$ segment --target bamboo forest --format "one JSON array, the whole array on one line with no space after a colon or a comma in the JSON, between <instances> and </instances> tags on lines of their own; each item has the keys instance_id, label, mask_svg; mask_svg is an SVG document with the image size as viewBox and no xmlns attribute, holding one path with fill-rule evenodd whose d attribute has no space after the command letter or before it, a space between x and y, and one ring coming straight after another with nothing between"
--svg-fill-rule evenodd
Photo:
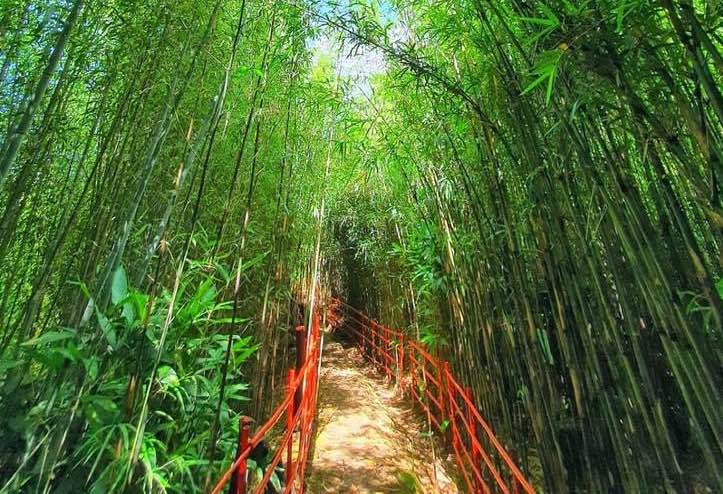
<instances>
[{"instance_id":1,"label":"bamboo forest","mask_svg":"<svg viewBox=\"0 0 723 494\"><path fill-rule=\"evenodd\" d=\"M723 494L723 3L710 0L0 0L0 493L288 493Z\"/></svg>"}]
</instances>

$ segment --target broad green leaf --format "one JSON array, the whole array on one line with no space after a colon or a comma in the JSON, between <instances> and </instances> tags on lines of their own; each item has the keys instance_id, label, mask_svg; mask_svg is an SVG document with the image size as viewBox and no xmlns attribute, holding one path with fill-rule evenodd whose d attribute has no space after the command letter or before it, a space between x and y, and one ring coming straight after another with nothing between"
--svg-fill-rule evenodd
<instances>
[{"instance_id":1,"label":"broad green leaf","mask_svg":"<svg viewBox=\"0 0 723 494\"><path fill-rule=\"evenodd\" d=\"M95 310L98 323L110 347L115 350L118 343L116 333L114 329L112 324L106 316L99 311L96 306Z\"/></svg>"},{"instance_id":2,"label":"broad green leaf","mask_svg":"<svg viewBox=\"0 0 723 494\"><path fill-rule=\"evenodd\" d=\"M83 399L85 402L90 403L97 407L109 412L117 412L118 408L116 404L113 400L106 396L100 395L90 395Z\"/></svg>"},{"instance_id":3,"label":"broad green leaf","mask_svg":"<svg viewBox=\"0 0 723 494\"><path fill-rule=\"evenodd\" d=\"M111 299L113 304L116 305L121 301L125 299L128 293L127 275L123 266L121 263L116 269L113 275L111 291Z\"/></svg>"},{"instance_id":4,"label":"broad green leaf","mask_svg":"<svg viewBox=\"0 0 723 494\"><path fill-rule=\"evenodd\" d=\"M95 379L98 375L99 366L98 364L98 360L93 357L83 359L83 364L85 368L87 374L90 379Z\"/></svg>"},{"instance_id":5,"label":"broad green leaf","mask_svg":"<svg viewBox=\"0 0 723 494\"><path fill-rule=\"evenodd\" d=\"M69 346L63 347L53 349L53 351L60 355L64 357L68 360L72 362L78 362L81 358L80 353L75 345L71 344Z\"/></svg>"},{"instance_id":6,"label":"broad green leaf","mask_svg":"<svg viewBox=\"0 0 723 494\"><path fill-rule=\"evenodd\" d=\"M62 329L55 331L47 331L37 337L24 342L20 345L25 347L32 346L39 346L76 337L76 332L66 329Z\"/></svg>"},{"instance_id":7,"label":"broad green leaf","mask_svg":"<svg viewBox=\"0 0 723 494\"><path fill-rule=\"evenodd\" d=\"M149 296L131 288L130 288L126 297L120 301L122 308L121 314L126 322L126 326L130 327L137 321L144 321L146 316L146 306Z\"/></svg>"},{"instance_id":8,"label":"broad green leaf","mask_svg":"<svg viewBox=\"0 0 723 494\"><path fill-rule=\"evenodd\" d=\"M282 487L281 482L275 471L270 477L270 482L276 492L280 492L282 491Z\"/></svg>"},{"instance_id":9,"label":"broad green leaf","mask_svg":"<svg viewBox=\"0 0 723 494\"><path fill-rule=\"evenodd\" d=\"M132 302L136 318L136 320L145 321L147 316L146 309L149 299L149 295L146 294L133 289L131 289L129 296L130 301Z\"/></svg>"},{"instance_id":10,"label":"broad green leaf","mask_svg":"<svg viewBox=\"0 0 723 494\"><path fill-rule=\"evenodd\" d=\"M158 368L158 381L165 387L173 387L179 385L180 381L176 372L173 368L167 365L165 365Z\"/></svg>"}]
</instances>

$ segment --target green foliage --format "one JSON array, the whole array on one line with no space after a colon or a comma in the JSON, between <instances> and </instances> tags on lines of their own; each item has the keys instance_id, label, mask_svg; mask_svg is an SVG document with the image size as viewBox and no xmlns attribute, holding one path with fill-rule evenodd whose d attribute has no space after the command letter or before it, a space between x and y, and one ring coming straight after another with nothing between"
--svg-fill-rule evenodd
<instances>
[{"instance_id":1,"label":"green foliage","mask_svg":"<svg viewBox=\"0 0 723 494\"><path fill-rule=\"evenodd\" d=\"M39 0L0 0L0 344L0 489L15 492L201 492L234 453L239 413L264 416L287 362L281 361L311 285L344 298L392 327L401 327L456 364L504 443L510 445L540 492L723 492L719 463L721 305L721 145L720 8L713 2L594 0L299 3Z\"/></svg>"},{"instance_id":2,"label":"green foliage","mask_svg":"<svg viewBox=\"0 0 723 494\"><path fill-rule=\"evenodd\" d=\"M544 52L539 56L536 64L531 73L537 77L524 89L524 91L520 94L525 95L541 84L546 83L545 99L546 103L550 103L555 80L560 68L561 63L564 53L562 49L558 49Z\"/></svg>"},{"instance_id":3,"label":"green foliage","mask_svg":"<svg viewBox=\"0 0 723 494\"><path fill-rule=\"evenodd\" d=\"M712 34L719 25L720 9L712 4L676 2L547 0L531 2L413 2L398 8L402 39L386 40L383 23L365 9L337 6L327 25L342 31L353 46L375 47L386 56L387 74L376 79L365 114L363 143L346 159L363 163L365 174L351 174L353 185L341 190L354 215L342 209L343 239L353 238L342 252L350 269L351 300L391 327L403 327L458 365L495 428L527 462L536 490L548 492L606 491L663 492L723 489L718 466L721 450L713 432L720 421L718 372L721 337L721 159L720 40ZM600 467L591 461L600 450L608 453L615 467Z\"/></svg>"},{"instance_id":4,"label":"green foliage","mask_svg":"<svg viewBox=\"0 0 723 494\"><path fill-rule=\"evenodd\" d=\"M543 3L538 3L539 8L541 13L541 17L519 17L520 20L540 30L529 40L529 42L534 42L547 37L561 27L561 22L557 15L546 5Z\"/></svg>"},{"instance_id":5,"label":"green foliage","mask_svg":"<svg viewBox=\"0 0 723 494\"><path fill-rule=\"evenodd\" d=\"M421 484L414 472L401 471L396 475L400 486L393 492L400 494L421 494L424 492Z\"/></svg>"}]
</instances>

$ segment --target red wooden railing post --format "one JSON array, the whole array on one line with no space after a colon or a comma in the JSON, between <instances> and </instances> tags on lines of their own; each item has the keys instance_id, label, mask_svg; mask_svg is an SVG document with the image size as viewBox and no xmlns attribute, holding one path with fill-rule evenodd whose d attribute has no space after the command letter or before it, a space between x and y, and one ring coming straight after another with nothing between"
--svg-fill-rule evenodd
<instances>
[{"instance_id":1,"label":"red wooden railing post","mask_svg":"<svg viewBox=\"0 0 723 494\"><path fill-rule=\"evenodd\" d=\"M299 478L299 492L304 493L306 462L308 453L310 434L310 427L315 411L310 408L310 399L311 395L314 391L310 388L305 390L301 403L299 434L299 457L297 467ZM310 378L314 369L310 368L308 371ZM311 351L315 352L315 348Z\"/></svg>"},{"instance_id":2,"label":"red wooden railing post","mask_svg":"<svg viewBox=\"0 0 723 494\"><path fill-rule=\"evenodd\" d=\"M412 397L416 396L417 390L417 375L416 354L413 354L413 348L410 344L409 357L409 368L410 380L409 384L412 395Z\"/></svg>"},{"instance_id":3,"label":"red wooden railing post","mask_svg":"<svg viewBox=\"0 0 723 494\"><path fill-rule=\"evenodd\" d=\"M427 377L427 371L426 364L427 366L426 360L422 357L421 362L422 385L424 388L424 393L419 392L419 398L420 404L424 405L425 400L428 406L430 415L432 414L432 410L430 401L428 397L429 393L429 383Z\"/></svg>"},{"instance_id":4,"label":"red wooden railing post","mask_svg":"<svg viewBox=\"0 0 723 494\"><path fill-rule=\"evenodd\" d=\"M462 414L462 410L458 406L456 394L459 391L452 386L450 380L453 379L448 360L442 363L443 380L448 406L447 410L449 423L448 426L452 446L456 459L457 464L460 468L467 487L470 492L475 492L476 481L468 474L463 454L463 446L457 423L457 414Z\"/></svg>"},{"instance_id":5,"label":"red wooden railing post","mask_svg":"<svg viewBox=\"0 0 723 494\"><path fill-rule=\"evenodd\" d=\"M385 327L381 325L380 338L380 348L381 346L380 355L381 359L383 368L382 370L386 377L387 378L391 378L390 374L389 365L391 365L388 358L390 355L390 342L388 338L388 334Z\"/></svg>"},{"instance_id":6,"label":"red wooden railing post","mask_svg":"<svg viewBox=\"0 0 723 494\"><path fill-rule=\"evenodd\" d=\"M383 342L381 336L379 329L379 325L375 322L372 323L372 329L374 336L374 340L375 348L374 346L376 364L377 364L377 372L383 372L383 369L380 369L380 365L383 363L382 350L381 352Z\"/></svg>"},{"instance_id":7,"label":"red wooden railing post","mask_svg":"<svg viewBox=\"0 0 723 494\"><path fill-rule=\"evenodd\" d=\"M370 321L368 326L369 332L368 330L370 341L370 351L371 357L375 367L376 368L378 364L377 363L376 336L376 334L374 325L375 325L374 321Z\"/></svg>"},{"instance_id":8,"label":"red wooden railing post","mask_svg":"<svg viewBox=\"0 0 723 494\"><path fill-rule=\"evenodd\" d=\"M447 401L448 397L448 385L446 377L447 377L447 362L442 363L438 361L436 363L438 380L439 384L438 391L438 397L440 405L440 424L442 424L445 419L449 421Z\"/></svg>"},{"instance_id":9,"label":"red wooden railing post","mask_svg":"<svg viewBox=\"0 0 723 494\"><path fill-rule=\"evenodd\" d=\"M466 419L472 430L467 432L479 442L477 422L475 421L471 403L473 404L473 395L471 387L466 387L465 391L468 399L466 406ZM473 445L473 440L470 436L470 446L472 454L472 460L476 468L480 468L481 464L480 452ZM483 486L479 484L478 488L479 492L482 492Z\"/></svg>"},{"instance_id":10,"label":"red wooden railing post","mask_svg":"<svg viewBox=\"0 0 723 494\"><path fill-rule=\"evenodd\" d=\"M231 494L247 494L247 482L246 478L247 468L247 461L245 457L244 459L240 461L233 475L231 483ZM242 416L240 419L239 438L236 458L240 457L246 450L249 446L250 426L252 420L246 416Z\"/></svg>"},{"instance_id":11,"label":"red wooden railing post","mask_svg":"<svg viewBox=\"0 0 723 494\"><path fill-rule=\"evenodd\" d=\"M402 362L403 350L403 344L402 342L403 336L400 335L399 339L397 342L395 349L396 375L395 374L396 383L403 396L402 384L402 380L403 366Z\"/></svg>"},{"instance_id":12,"label":"red wooden railing post","mask_svg":"<svg viewBox=\"0 0 723 494\"><path fill-rule=\"evenodd\" d=\"M387 369L387 374L390 380L394 379L396 376L392 375L395 371L392 369L392 365L397 366L398 364L398 355L394 339L389 329L385 327L386 339L386 345L388 356L389 354L390 359L387 359L388 366ZM394 364L390 360L393 354L394 356L393 360Z\"/></svg>"},{"instance_id":13,"label":"red wooden railing post","mask_svg":"<svg viewBox=\"0 0 723 494\"><path fill-rule=\"evenodd\" d=\"M374 322L374 330L376 347L377 363L378 371L382 373L384 372L383 366L384 362L383 351L384 346L383 338L380 325ZM380 365L382 368L380 369Z\"/></svg>"},{"instance_id":14,"label":"red wooden railing post","mask_svg":"<svg viewBox=\"0 0 723 494\"><path fill-rule=\"evenodd\" d=\"M305 325L298 325L295 333L296 341L296 375L300 377L301 380L297 388L294 400L295 402L295 410L298 410L300 406L304 391L304 377L300 374L306 360L307 338Z\"/></svg>"},{"instance_id":15,"label":"red wooden railing post","mask_svg":"<svg viewBox=\"0 0 723 494\"><path fill-rule=\"evenodd\" d=\"M392 351L392 343L389 332L387 328L383 326L382 329L383 347L383 360L387 378L391 380L392 376L390 366L392 365L388 357L391 357Z\"/></svg>"},{"instance_id":16,"label":"red wooden railing post","mask_svg":"<svg viewBox=\"0 0 723 494\"><path fill-rule=\"evenodd\" d=\"M443 365L444 381L448 399L448 415L450 434L452 438L453 446L459 447L461 438L460 437L457 425L457 410L456 412L457 398L455 392L456 390L452 388L449 382L451 375L449 361L444 361Z\"/></svg>"},{"instance_id":17,"label":"red wooden railing post","mask_svg":"<svg viewBox=\"0 0 723 494\"><path fill-rule=\"evenodd\" d=\"M404 360L405 338L403 334L400 334L399 339L398 347L399 351L398 353L399 363L400 376L402 376L404 372Z\"/></svg>"}]
</instances>

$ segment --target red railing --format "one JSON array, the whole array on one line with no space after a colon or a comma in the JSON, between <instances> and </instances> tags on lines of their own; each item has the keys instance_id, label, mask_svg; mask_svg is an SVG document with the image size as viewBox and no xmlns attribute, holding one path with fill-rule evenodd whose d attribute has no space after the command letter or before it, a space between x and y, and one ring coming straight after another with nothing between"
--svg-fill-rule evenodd
<instances>
[{"instance_id":1,"label":"red railing","mask_svg":"<svg viewBox=\"0 0 723 494\"><path fill-rule=\"evenodd\" d=\"M238 448L236 458L209 493L220 494L226 486L230 485L230 494L248 494L247 461L252 452L285 417L283 433L275 448L274 456L266 467L262 480L253 487L253 494L260 494L264 492L281 460L285 455L285 482L283 493L303 493L305 485L305 473L316 410L319 365L321 353L320 319L318 308L312 314L309 334L304 326L296 327L296 342L297 350L296 367L289 370L284 398L274 411L269 419L251 436L250 430L251 418L241 416Z\"/></svg>"},{"instance_id":2,"label":"red railing","mask_svg":"<svg viewBox=\"0 0 723 494\"><path fill-rule=\"evenodd\" d=\"M534 494L535 491L495 435L491 427L482 417L474 405L470 389L462 387L450 370L449 362L433 357L420 343L407 337L404 333L392 330L370 319L360 311L336 299L334 305L346 316L345 327L351 331L363 355L374 363L387 377L396 380L403 392L409 392L420 406L429 421L447 439L453 451L458 468L469 493Z\"/></svg>"}]
</instances>

